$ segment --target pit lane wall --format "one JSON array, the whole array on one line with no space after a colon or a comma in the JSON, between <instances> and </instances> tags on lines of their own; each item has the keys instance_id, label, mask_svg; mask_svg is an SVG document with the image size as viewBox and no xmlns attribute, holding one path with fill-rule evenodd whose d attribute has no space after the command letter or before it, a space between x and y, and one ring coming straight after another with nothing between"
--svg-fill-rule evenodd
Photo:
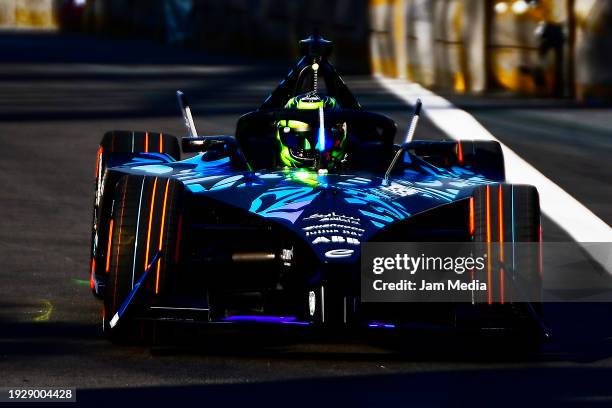
<instances>
[{"instance_id":1,"label":"pit lane wall","mask_svg":"<svg viewBox=\"0 0 612 408\"><path fill-rule=\"evenodd\" d=\"M42 29L53 29L57 27L57 23L55 15L55 0L0 0L0 28L19 28Z\"/></svg>"},{"instance_id":2,"label":"pit lane wall","mask_svg":"<svg viewBox=\"0 0 612 408\"><path fill-rule=\"evenodd\" d=\"M370 0L369 7L371 33L370 42L372 71L383 76L405 78L428 86L461 93L500 89L530 95L557 97L575 97L580 100L612 100L612 15L612 0L540 0L536 1L508 0Z\"/></svg>"},{"instance_id":3,"label":"pit lane wall","mask_svg":"<svg viewBox=\"0 0 612 408\"><path fill-rule=\"evenodd\" d=\"M612 100L612 0L576 0L575 9L575 67L576 95L579 99Z\"/></svg>"},{"instance_id":4,"label":"pit lane wall","mask_svg":"<svg viewBox=\"0 0 612 408\"><path fill-rule=\"evenodd\" d=\"M404 78L420 83L428 87L453 89L459 92L484 90L486 86L485 67L485 30L484 1L477 0L370 0L371 50L371 68L373 73L391 77Z\"/></svg>"},{"instance_id":5,"label":"pit lane wall","mask_svg":"<svg viewBox=\"0 0 612 408\"><path fill-rule=\"evenodd\" d=\"M282 58L297 57L297 41L316 30L336 43L335 60L341 70L368 71L388 77L406 78L432 88L460 93L499 89L530 95L554 97L575 97L581 100L612 100L612 0L292 0L87 0L84 18L88 30L138 37L156 38L172 44L187 44L213 51Z\"/></svg>"},{"instance_id":6,"label":"pit lane wall","mask_svg":"<svg viewBox=\"0 0 612 408\"><path fill-rule=\"evenodd\" d=\"M334 40L336 44L334 58L341 68L367 72L369 67L368 48L368 0L146 0L88 0L84 16L87 29L96 32L104 32L133 37L152 37L174 44L185 44L217 52L228 53L228 49L235 54L292 58L298 56L297 42L317 29L323 35Z\"/></svg>"}]
</instances>

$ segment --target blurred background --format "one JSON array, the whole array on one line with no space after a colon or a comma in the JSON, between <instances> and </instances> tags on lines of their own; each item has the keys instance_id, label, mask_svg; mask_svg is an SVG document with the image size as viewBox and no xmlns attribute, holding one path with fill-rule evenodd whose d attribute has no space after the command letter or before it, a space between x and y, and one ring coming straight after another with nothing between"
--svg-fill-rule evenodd
<instances>
[{"instance_id":1,"label":"blurred background","mask_svg":"<svg viewBox=\"0 0 612 408\"><path fill-rule=\"evenodd\" d=\"M151 38L171 44L240 55L295 57L297 41L316 29L336 42L336 60L342 68L364 73L368 72L412 80L438 90L459 93L475 93L500 90L527 95L570 98L590 103L609 102L612 98L612 11L611 0L309 0L1 0L0 5L0 26L100 33L131 38Z\"/></svg>"}]
</instances>

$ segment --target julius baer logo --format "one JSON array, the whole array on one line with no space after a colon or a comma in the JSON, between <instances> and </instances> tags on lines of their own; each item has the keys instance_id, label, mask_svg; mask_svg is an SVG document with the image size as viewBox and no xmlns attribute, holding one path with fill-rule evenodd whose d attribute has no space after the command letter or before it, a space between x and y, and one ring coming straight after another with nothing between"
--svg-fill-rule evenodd
<instances>
[{"instance_id":1,"label":"julius baer logo","mask_svg":"<svg viewBox=\"0 0 612 408\"><path fill-rule=\"evenodd\" d=\"M411 256L407 254L397 254L391 257L374 257L372 261L372 271L375 277L372 283L374 291L487 291L487 284L478 280L458 279L468 272L477 272L485 269L487 261L487 254L478 257L470 256L427 256L423 254L416 256ZM447 279L445 274L452 274Z\"/></svg>"}]
</instances>

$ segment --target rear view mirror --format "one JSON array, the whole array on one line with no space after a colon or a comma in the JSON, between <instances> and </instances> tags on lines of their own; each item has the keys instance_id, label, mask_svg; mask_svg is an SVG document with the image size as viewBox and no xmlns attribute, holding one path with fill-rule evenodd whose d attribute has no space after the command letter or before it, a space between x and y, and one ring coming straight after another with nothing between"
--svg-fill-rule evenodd
<instances>
[{"instance_id":1,"label":"rear view mirror","mask_svg":"<svg viewBox=\"0 0 612 408\"><path fill-rule=\"evenodd\" d=\"M224 157L229 157L232 165L237 168L244 169L249 169L250 167L240 149L236 140L233 136L196 136L192 137L182 137L182 149L184 153L205 153L203 160L207 161L220 159Z\"/></svg>"},{"instance_id":2,"label":"rear view mirror","mask_svg":"<svg viewBox=\"0 0 612 408\"><path fill-rule=\"evenodd\" d=\"M223 150L232 152L238 149L236 139L232 136L195 136L191 137L182 137L182 150L186 153L195 153L211 151L219 151Z\"/></svg>"}]
</instances>

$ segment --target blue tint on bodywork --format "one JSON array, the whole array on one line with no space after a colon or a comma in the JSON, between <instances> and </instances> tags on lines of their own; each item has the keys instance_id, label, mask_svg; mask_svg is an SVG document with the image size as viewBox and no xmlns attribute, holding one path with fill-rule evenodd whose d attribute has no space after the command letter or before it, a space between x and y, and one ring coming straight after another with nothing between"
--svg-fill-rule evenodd
<instances>
[{"instance_id":1,"label":"blue tint on bodywork","mask_svg":"<svg viewBox=\"0 0 612 408\"><path fill-rule=\"evenodd\" d=\"M314 189L309 187L284 187L282 188L272 189L256 198L252 203L249 210L251 212L267 218L279 218L294 223L303 212L303 208L311 203L319 194L319 192L313 193ZM271 203L266 206L269 201Z\"/></svg>"}]
</instances>

